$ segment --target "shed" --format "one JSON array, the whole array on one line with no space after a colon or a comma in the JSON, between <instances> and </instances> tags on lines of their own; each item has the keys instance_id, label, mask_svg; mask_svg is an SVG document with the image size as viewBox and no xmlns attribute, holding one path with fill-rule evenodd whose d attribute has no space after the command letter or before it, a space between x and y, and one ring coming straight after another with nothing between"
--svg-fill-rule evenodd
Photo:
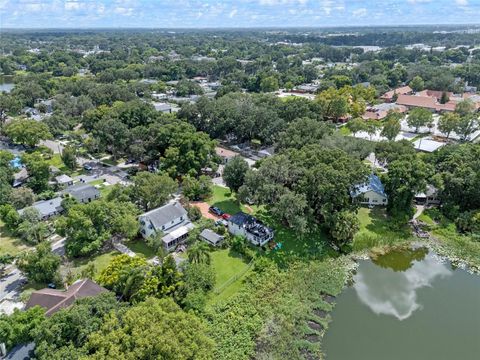
<instances>
[{"instance_id":1,"label":"shed","mask_svg":"<svg viewBox=\"0 0 480 360\"><path fill-rule=\"evenodd\" d=\"M221 243L224 239L224 237L216 233L209 229L204 229L199 235L201 239L214 246L216 246Z\"/></svg>"}]
</instances>

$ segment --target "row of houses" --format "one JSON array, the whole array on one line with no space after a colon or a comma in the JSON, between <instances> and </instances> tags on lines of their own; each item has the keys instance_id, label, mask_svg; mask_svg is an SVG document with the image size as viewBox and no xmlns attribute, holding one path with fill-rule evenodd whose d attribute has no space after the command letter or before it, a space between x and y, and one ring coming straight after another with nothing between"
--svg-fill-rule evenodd
<instances>
[{"instance_id":1,"label":"row of houses","mask_svg":"<svg viewBox=\"0 0 480 360\"><path fill-rule=\"evenodd\" d=\"M383 100L388 103L394 103L398 106L408 109L418 107L427 109L436 112L452 112L456 110L456 105L460 102L468 99L472 101L476 110L480 109L480 96L474 93L466 92L462 94L455 94L451 92L446 92L426 89L415 93L410 86L405 86L387 92L380 97Z\"/></svg>"}]
</instances>

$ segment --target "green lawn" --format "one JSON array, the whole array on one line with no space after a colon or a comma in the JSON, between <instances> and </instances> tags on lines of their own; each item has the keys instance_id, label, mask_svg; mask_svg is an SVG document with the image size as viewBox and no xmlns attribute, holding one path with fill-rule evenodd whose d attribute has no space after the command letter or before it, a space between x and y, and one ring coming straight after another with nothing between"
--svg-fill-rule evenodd
<instances>
[{"instance_id":1,"label":"green lawn","mask_svg":"<svg viewBox=\"0 0 480 360\"><path fill-rule=\"evenodd\" d=\"M219 186L213 186L213 194L211 198L207 201L210 205L215 206L219 208L223 211L232 215L240 211L245 210L245 208L238 203L234 195L229 189Z\"/></svg>"},{"instance_id":2,"label":"green lawn","mask_svg":"<svg viewBox=\"0 0 480 360\"><path fill-rule=\"evenodd\" d=\"M136 239L125 244L129 249L138 254L145 256L145 258L150 259L154 257L156 255L153 249L147 245L143 239Z\"/></svg>"},{"instance_id":3,"label":"green lawn","mask_svg":"<svg viewBox=\"0 0 480 360\"><path fill-rule=\"evenodd\" d=\"M93 258L77 259L73 260L73 266L72 271L80 273L88 264L93 262L95 266L95 271L97 275L106 268L110 261L113 257L120 254L119 252L115 251L110 251L110 252L98 255Z\"/></svg>"},{"instance_id":4,"label":"green lawn","mask_svg":"<svg viewBox=\"0 0 480 360\"><path fill-rule=\"evenodd\" d=\"M68 168L64 164L60 154L53 154L50 159L47 160L48 164L57 168L62 172L71 174L73 172Z\"/></svg>"},{"instance_id":5,"label":"green lawn","mask_svg":"<svg viewBox=\"0 0 480 360\"><path fill-rule=\"evenodd\" d=\"M241 257L241 256L227 249L213 251L211 254L211 263L216 275L216 288L219 288L236 275L240 274L247 269L248 265ZM238 291L242 288L242 280L244 275L223 289L218 295L213 292L211 295L210 302L216 301L220 299L226 299Z\"/></svg>"},{"instance_id":6,"label":"green lawn","mask_svg":"<svg viewBox=\"0 0 480 360\"><path fill-rule=\"evenodd\" d=\"M0 255L8 254L15 255L24 250L30 248L21 240L12 236L6 229L3 222L0 219Z\"/></svg>"},{"instance_id":7,"label":"green lawn","mask_svg":"<svg viewBox=\"0 0 480 360\"><path fill-rule=\"evenodd\" d=\"M399 229L394 228L384 208L376 207L371 209L363 207L359 209L358 216L360 223L360 229L354 238L353 247L354 250L361 250L378 246L392 245L398 243L410 240L412 236L408 224Z\"/></svg>"}]
</instances>

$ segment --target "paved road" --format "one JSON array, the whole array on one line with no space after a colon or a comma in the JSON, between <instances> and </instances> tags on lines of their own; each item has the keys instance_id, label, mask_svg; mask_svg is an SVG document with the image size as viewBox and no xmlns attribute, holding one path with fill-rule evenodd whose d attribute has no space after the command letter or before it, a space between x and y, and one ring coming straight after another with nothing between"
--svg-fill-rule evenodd
<instances>
[{"instance_id":1,"label":"paved road","mask_svg":"<svg viewBox=\"0 0 480 360\"><path fill-rule=\"evenodd\" d=\"M24 282L26 282L26 278L23 275L18 269L13 266L10 266L5 269L5 274L0 280L0 301L6 298L13 299L19 295L20 289Z\"/></svg>"},{"instance_id":2,"label":"paved road","mask_svg":"<svg viewBox=\"0 0 480 360\"><path fill-rule=\"evenodd\" d=\"M60 238L60 239L52 243L52 252L56 254L61 256L65 255L65 242L66 238Z\"/></svg>"}]
</instances>

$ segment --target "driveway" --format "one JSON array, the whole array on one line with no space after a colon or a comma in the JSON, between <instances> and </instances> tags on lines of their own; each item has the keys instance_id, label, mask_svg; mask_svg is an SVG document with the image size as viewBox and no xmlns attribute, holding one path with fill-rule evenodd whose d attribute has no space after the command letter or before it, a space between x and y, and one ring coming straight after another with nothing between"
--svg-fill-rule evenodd
<instances>
[{"instance_id":1,"label":"driveway","mask_svg":"<svg viewBox=\"0 0 480 360\"><path fill-rule=\"evenodd\" d=\"M221 218L214 215L215 214L210 213L208 209L209 209L210 205L208 203L204 202L196 201L198 202L190 202L190 205L199 208L201 212L203 217L214 220L217 220Z\"/></svg>"},{"instance_id":2,"label":"driveway","mask_svg":"<svg viewBox=\"0 0 480 360\"><path fill-rule=\"evenodd\" d=\"M4 271L5 275L0 279L0 301L7 299L13 299L17 298L20 294L20 290L22 286L26 281L26 277L14 266L9 266Z\"/></svg>"}]
</instances>

